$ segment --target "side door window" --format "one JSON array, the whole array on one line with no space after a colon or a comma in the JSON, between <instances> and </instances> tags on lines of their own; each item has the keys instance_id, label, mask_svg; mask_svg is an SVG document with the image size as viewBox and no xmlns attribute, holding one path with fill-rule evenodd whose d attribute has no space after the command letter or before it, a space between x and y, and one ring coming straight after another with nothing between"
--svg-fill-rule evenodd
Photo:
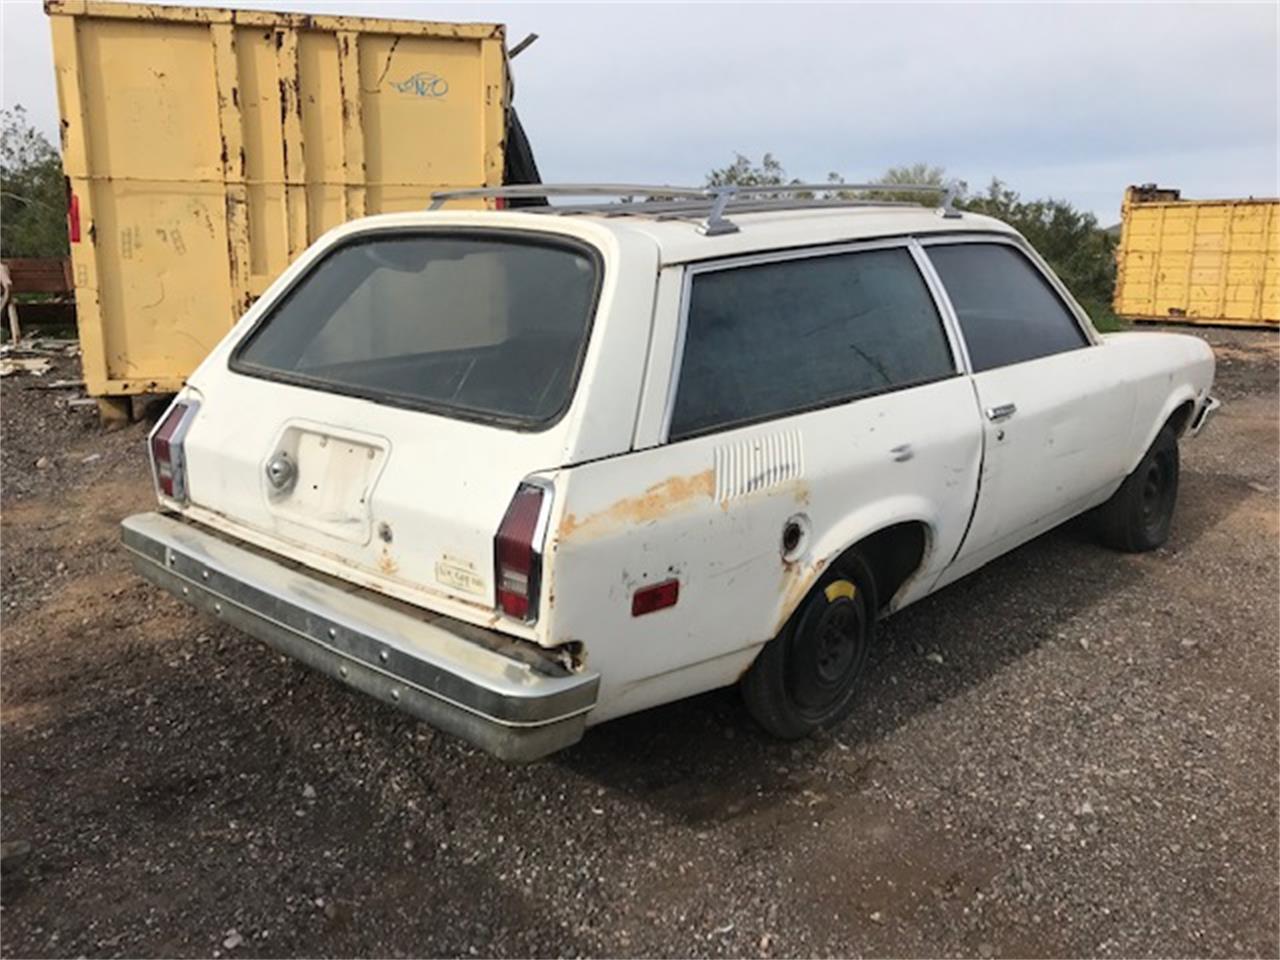
<instances>
[{"instance_id":1,"label":"side door window","mask_svg":"<svg viewBox=\"0 0 1280 960\"><path fill-rule=\"evenodd\" d=\"M929 255L948 293L960 323L975 373L1084 347L1090 345L1075 318L1036 267L1017 249L1001 243L965 243L929 246Z\"/></svg>"},{"instance_id":2,"label":"side door window","mask_svg":"<svg viewBox=\"0 0 1280 960\"><path fill-rule=\"evenodd\" d=\"M938 311L908 249L899 247L741 266L695 274L692 280L683 355L668 438L672 441L813 409L953 375L956 369Z\"/></svg>"}]
</instances>

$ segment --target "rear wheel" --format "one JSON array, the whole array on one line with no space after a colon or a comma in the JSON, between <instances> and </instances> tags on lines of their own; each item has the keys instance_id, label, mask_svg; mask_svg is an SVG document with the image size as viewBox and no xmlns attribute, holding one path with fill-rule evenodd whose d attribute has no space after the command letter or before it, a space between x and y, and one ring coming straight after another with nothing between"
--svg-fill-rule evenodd
<instances>
[{"instance_id":1,"label":"rear wheel","mask_svg":"<svg viewBox=\"0 0 1280 960\"><path fill-rule=\"evenodd\" d=\"M767 643L742 681L743 696L752 715L767 732L784 739L797 739L840 721L852 708L874 636L878 606L874 579L867 563L858 555L843 558L837 570L824 577L802 602L779 635Z\"/></svg>"},{"instance_id":2,"label":"rear wheel","mask_svg":"<svg viewBox=\"0 0 1280 960\"><path fill-rule=\"evenodd\" d=\"M1179 459L1176 433L1171 426L1165 425L1139 464L1110 499L1098 509L1097 517L1101 539L1108 547L1127 552L1144 552L1156 549L1167 541L1177 498L1179 479Z\"/></svg>"}]
</instances>

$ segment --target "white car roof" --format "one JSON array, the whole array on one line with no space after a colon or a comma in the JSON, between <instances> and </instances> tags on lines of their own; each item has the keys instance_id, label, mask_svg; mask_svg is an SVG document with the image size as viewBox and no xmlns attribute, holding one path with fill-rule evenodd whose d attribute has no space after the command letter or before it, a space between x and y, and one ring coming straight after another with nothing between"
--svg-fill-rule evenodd
<instances>
[{"instance_id":1,"label":"white car roof","mask_svg":"<svg viewBox=\"0 0 1280 960\"><path fill-rule=\"evenodd\" d=\"M555 207L496 210L445 208L440 210L382 214L350 221L329 232L322 242L326 245L348 235L370 230L438 226L456 226L533 231L576 236L585 240L603 240L602 234L646 239L656 246L661 266L744 255L765 251L836 244L891 237L986 233L1017 237L1017 231L1003 222L983 215L961 212L945 217L937 209L915 206L852 206L798 207L764 211L731 212L729 218L738 230L709 237L700 231L701 217L671 218L646 213L640 203L632 211L621 205L586 210L577 208L555 213Z\"/></svg>"},{"instance_id":2,"label":"white car roof","mask_svg":"<svg viewBox=\"0 0 1280 960\"><path fill-rule=\"evenodd\" d=\"M590 220L608 228L631 231L649 236L658 246L663 265L713 258L717 259L762 251L891 237L983 232L1016 235L1014 228L987 216L968 213L944 217L937 210L914 206L801 207L767 211L731 213L729 217L738 231L710 237L699 232L700 220L664 219L642 215L608 216L593 213L565 214L575 219Z\"/></svg>"}]
</instances>

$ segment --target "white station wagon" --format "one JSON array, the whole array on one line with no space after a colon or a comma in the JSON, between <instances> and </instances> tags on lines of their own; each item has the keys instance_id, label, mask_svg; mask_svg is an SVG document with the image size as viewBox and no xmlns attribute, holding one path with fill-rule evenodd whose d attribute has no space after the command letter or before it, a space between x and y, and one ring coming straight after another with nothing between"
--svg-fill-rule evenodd
<instances>
[{"instance_id":1,"label":"white station wagon","mask_svg":"<svg viewBox=\"0 0 1280 960\"><path fill-rule=\"evenodd\" d=\"M1214 409L1212 352L1199 338L1151 332L1102 335L1028 243L1005 223L950 208L795 199L749 188L502 187L437 194L433 210L357 219L323 236L271 286L192 376L149 438L160 510L126 519L122 537L144 577L303 662L504 758L530 760L577 742L587 725L737 682L753 715L770 734L793 739L840 720L852 708L878 621L1071 517L1093 509L1103 541L1121 550L1152 550L1167 539L1178 487L1178 438L1198 432ZM447 201L597 194L643 196L648 202L450 210Z\"/></svg>"}]
</instances>

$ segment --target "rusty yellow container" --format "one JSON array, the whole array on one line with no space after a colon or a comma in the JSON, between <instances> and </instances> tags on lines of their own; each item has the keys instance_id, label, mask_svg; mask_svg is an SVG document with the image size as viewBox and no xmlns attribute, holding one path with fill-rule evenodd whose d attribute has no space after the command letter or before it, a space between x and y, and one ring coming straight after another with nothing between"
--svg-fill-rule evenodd
<instances>
[{"instance_id":1,"label":"rusty yellow container","mask_svg":"<svg viewBox=\"0 0 1280 960\"><path fill-rule=\"evenodd\" d=\"M1133 320L1159 320L1240 325L1280 325L1280 199L1183 200L1177 190L1146 186L1127 188L1123 203L1117 279L1113 308L1118 315Z\"/></svg>"},{"instance_id":2,"label":"rusty yellow container","mask_svg":"<svg viewBox=\"0 0 1280 960\"><path fill-rule=\"evenodd\" d=\"M174 390L275 276L322 232L354 216L425 207L436 188L501 184L508 89L504 27L492 24L459 24L67 0L49 0L66 175L69 179L71 246L86 387L95 397Z\"/></svg>"}]
</instances>

